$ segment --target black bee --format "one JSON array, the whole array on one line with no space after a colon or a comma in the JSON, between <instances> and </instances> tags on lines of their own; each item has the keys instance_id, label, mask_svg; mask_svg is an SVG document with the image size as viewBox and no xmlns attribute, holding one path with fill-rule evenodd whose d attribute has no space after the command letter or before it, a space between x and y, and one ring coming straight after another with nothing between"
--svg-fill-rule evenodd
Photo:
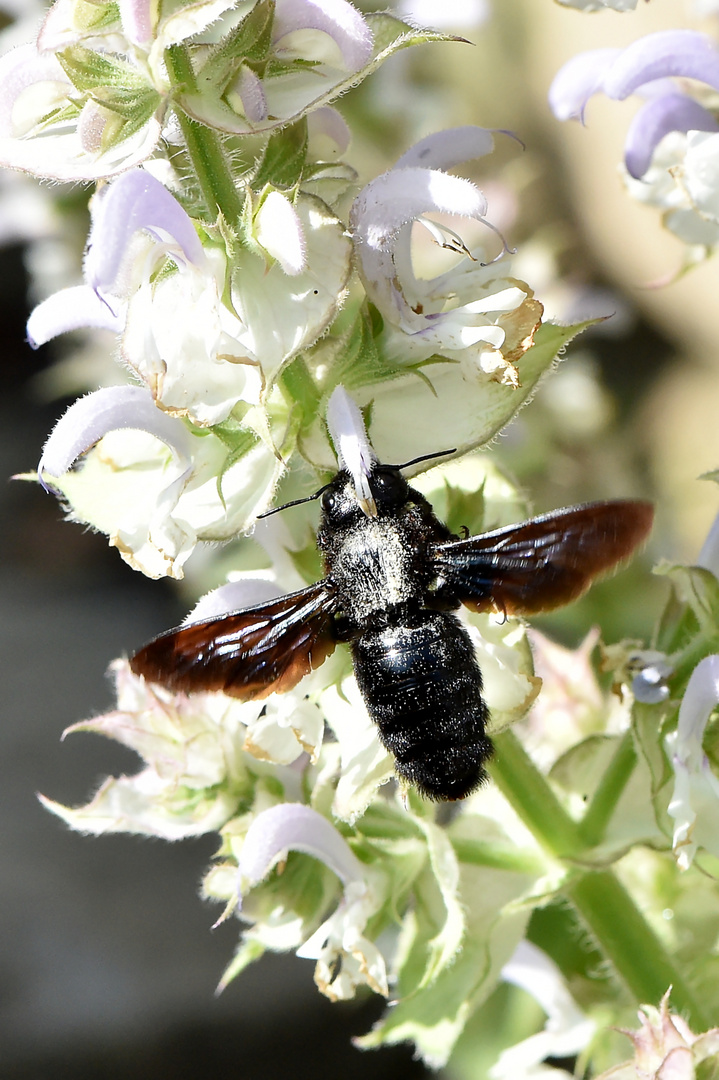
<instances>
[{"instance_id":1,"label":"black bee","mask_svg":"<svg viewBox=\"0 0 719 1080\"><path fill-rule=\"evenodd\" d=\"M482 693L482 678L471 639L454 612L463 604L475 612L494 610L509 615L533 615L573 601L589 587L592 579L627 557L648 534L654 516L651 504L641 501L598 502L563 510L462 540L437 519L428 501L407 483L397 466L379 464L361 431L359 451L350 451L335 437L341 469L320 493L322 513L317 542L325 563L325 578L302 590L259 605L165 633L144 647L130 661L134 673L180 692L219 691L246 701L289 690L333 652L338 641L349 643L359 688L384 745L393 754L397 773L431 800L457 800L468 796L486 777L484 766L493 749L485 730L489 712Z\"/></svg>"}]
</instances>

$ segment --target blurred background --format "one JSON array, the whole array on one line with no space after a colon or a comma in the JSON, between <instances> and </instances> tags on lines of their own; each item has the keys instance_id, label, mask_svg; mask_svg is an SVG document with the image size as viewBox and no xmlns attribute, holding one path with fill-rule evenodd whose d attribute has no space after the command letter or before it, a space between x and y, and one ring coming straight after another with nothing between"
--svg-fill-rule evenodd
<instances>
[{"instance_id":1,"label":"blurred background","mask_svg":"<svg viewBox=\"0 0 719 1080\"><path fill-rule=\"evenodd\" d=\"M184 617L195 587L143 580L107 548L105 539L64 522L58 502L35 485L9 477L35 468L44 440L69 401L112 367L112 341L97 335L33 353L24 342L26 313L41 296L77 278L86 228L84 193L44 190L20 176L0 180L0 299L4 392L0 401L0 658L4 696L0 762L0 1079L215 1077L261 1080L282 1076L413 1077L428 1075L406 1050L359 1053L349 1040L369 1028L383 1004L366 998L349 1007L331 1006L313 987L311 961L267 956L216 998L213 991L236 943L237 922L209 931L218 913L197 897L198 883L213 853L212 837L175 845L119 836L91 839L72 834L38 804L36 791L67 804L82 803L105 775L137 769L133 753L93 735L77 735L60 745L63 729L112 705L106 665ZM363 182L384 169L417 138L439 128L468 123L513 131L525 145L497 136L497 153L466 170L490 197L490 215L518 250L515 274L531 283L552 317L565 321L611 314L574 344L534 400L490 450L518 479L537 512L593 498L648 494L657 501L658 522L649 552L621 576L546 624L563 642L575 645L596 622L607 639L648 636L665 594L649 573L652 560L695 557L719 505L716 486L698 476L719 466L716 264L708 262L678 279L683 247L662 230L657 212L634 203L623 189L618 166L633 105L593 100L585 127L555 122L546 105L547 86L563 62L582 49L624 44L654 29L702 25L681 0L639 4L636 13L583 15L549 0L490 0L474 5L454 29L472 44L443 43L400 54L339 104L356 134L349 158ZM541 1019L502 986L468 1029L447 1077L482 1078L496 1056L494 1032L504 1023L522 1039Z\"/></svg>"}]
</instances>

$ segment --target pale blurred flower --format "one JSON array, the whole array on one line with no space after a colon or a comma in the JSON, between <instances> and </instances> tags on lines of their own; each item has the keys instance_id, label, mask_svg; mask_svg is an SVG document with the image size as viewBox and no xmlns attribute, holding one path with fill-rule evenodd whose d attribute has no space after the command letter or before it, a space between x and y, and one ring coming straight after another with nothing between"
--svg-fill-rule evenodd
<instances>
[{"instance_id":1,"label":"pale blurred flower","mask_svg":"<svg viewBox=\"0 0 719 1080\"><path fill-rule=\"evenodd\" d=\"M670 988L665 994L659 1008L644 1004L638 1014L641 1027L635 1032L621 1029L634 1045L634 1058L603 1073L595 1080L676 1080L696 1080L696 1066L719 1055L719 1028L714 1028L704 1033L695 1035L680 1015L669 1011Z\"/></svg>"},{"instance_id":2,"label":"pale blurred flower","mask_svg":"<svg viewBox=\"0 0 719 1080\"><path fill-rule=\"evenodd\" d=\"M440 5L434 0L400 0L398 10L401 17L408 19L416 25L442 30L475 29L481 26L490 18L491 12L490 0L446 0Z\"/></svg>"},{"instance_id":3,"label":"pale blurred flower","mask_svg":"<svg viewBox=\"0 0 719 1080\"><path fill-rule=\"evenodd\" d=\"M674 76L698 81L715 90L719 89L719 50L710 38L690 29L659 31L640 39L624 49L604 48L574 56L556 75L549 92L550 106L559 120L582 119L591 95L601 92L618 101L636 93L647 99L632 121L625 142L625 163L630 191L637 198L665 210L665 224L688 244L710 247L718 240L719 206L716 193L719 174L719 125L706 87L688 93L684 85L671 81Z\"/></svg>"},{"instance_id":4,"label":"pale blurred flower","mask_svg":"<svg viewBox=\"0 0 719 1080\"><path fill-rule=\"evenodd\" d=\"M622 12L627 11L635 10L637 5L638 0L557 0L561 5L573 8L587 12L592 12L606 9L610 9Z\"/></svg>"},{"instance_id":5,"label":"pale blurred flower","mask_svg":"<svg viewBox=\"0 0 719 1080\"><path fill-rule=\"evenodd\" d=\"M546 954L527 940L520 942L511 959L502 969L502 979L519 987L534 997L548 1017L544 1030L503 1051L495 1065L489 1071L490 1080L549 1080L567 1076L566 1072L543 1065L544 1059L573 1057L586 1048L595 1033L596 1024L583 1013L570 994L560 970Z\"/></svg>"}]
</instances>

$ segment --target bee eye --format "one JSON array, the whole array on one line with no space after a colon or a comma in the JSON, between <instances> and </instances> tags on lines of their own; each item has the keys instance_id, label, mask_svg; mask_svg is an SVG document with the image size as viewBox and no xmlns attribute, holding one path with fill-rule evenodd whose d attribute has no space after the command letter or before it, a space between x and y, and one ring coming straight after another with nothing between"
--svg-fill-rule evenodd
<instances>
[{"instance_id":1,"label":"bee eye","mask_svg":"<svg viewBox=\"0 0 719 1080\"><path fill-rule=\"evenodd\" d=\"M321 495L321 508L326 513L331 513L335 507L337 502L337 497L335 491L328 489Z\"/></svg>"},{"instance_id":2,"label":"bee eye","mask_svg":"<svg viewBox=\"0 0 719 1080\"><path fill-rule=\"evenodd\" d=\"M370 482L373 494L378 505L388 508L404 503L408 497L408 484L396 469L379 466L373 471Z\"/></svg>"}]
</instances>

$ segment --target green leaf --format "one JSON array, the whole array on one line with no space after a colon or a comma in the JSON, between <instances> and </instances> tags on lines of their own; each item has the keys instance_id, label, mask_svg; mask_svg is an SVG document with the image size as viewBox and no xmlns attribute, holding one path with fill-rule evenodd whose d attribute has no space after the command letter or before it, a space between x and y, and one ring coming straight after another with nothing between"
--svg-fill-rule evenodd
<instances>
[{"instance_id":1,"label":"green leaf","mask_svg":"<svg viewBox=\"0 0 719 1080\"><path fill-rule=\"evenodd\" d=\"M204 61L196 74L196 84L201 93L205 93L211 88L217 93L222 94L239 69L243 60L261 64L267 59L272 43L272 30L275 8L274 0L261 0L237 26L216 45L210 49Z\"/></svg>"},{"instance_id":2,"label":"green leaf","mask_svg":"<svg viewBox=\"0 0 719 1080\"><path fill-rule=\"evenodd\" d=\"M99 3L94 0L76 0L73 9L73 24L80 32L95 33L105 30L120 21L119 9L117 2Z\"/></svg>"},{"instance_id":3,"label":"green leaf","mask_svg":"<svg viewBox=\"0 0 719 1080\"><path fill-rule=\"evenodd\" d=\"M114 87L129 96L139 93L146 94L150 88L148 81L140 75L137 68L115 57L110 59L107 54L101 54L79 45L75 45L55 53L66 74L78 91L91 92L99 88Z\"/></svg>"},{"instance_id":4,"label":"green leaf","mask_svg":"<svg viewBox=\"0 0 719 1080\"><path fill-rule=\"evenodd\" d=\"M692 610L701 629L711 636L717 636L719 625L719 582L712 572L701 567L666 564L661 564L655 568L654 573L669 578L680 601Z\"/></svg>"},{"instance_id":5,"label":"green leaf","mask_svg":"<svg viewBox=\"0 0 719 1080\"><path fill-rule=\"evenodd\" d=\"M271 135L253 181L253 187L258 190L267 185L282 189L289 189L297 185L302 178L307 152L308 137L306 117L303 119Z\"/></svg>"},{"instance_id":6,"label":"green leaf","mask_svg":"<svg viewBox=\"0 0 719 1080\"><path fill-rule=\"evenodd\" d=\"M445 1064L469 1016L495 988L503 965L508 961L525 932L531 908L513 903L534 883L534 876L509 872L488 867L462 865L459 896L466 913L466 928L461 950L453 962L442 969L433 982L405 995L404 988L410 968L416 965L417 954L423 943L422 913L418 908L408 914L404 933L413 939L405 952L400 973L401 998L369 1034L357 1040L358 1045L367 1048L413 1041L423 1059L431 1068L440 1068Z\"/></svg>"},{"instance_id":7,"label":"green leaf","mask_svg":"<svg viewBox=\"0 0 719 1080\"><path fill-rule=\"evenodd\" d=\"M266 950L263 944L249 937L245 937L241 940L232 960L223 973L217 991L223 990L252 963L261 958Z\"/></svg>"}]
</instances>

